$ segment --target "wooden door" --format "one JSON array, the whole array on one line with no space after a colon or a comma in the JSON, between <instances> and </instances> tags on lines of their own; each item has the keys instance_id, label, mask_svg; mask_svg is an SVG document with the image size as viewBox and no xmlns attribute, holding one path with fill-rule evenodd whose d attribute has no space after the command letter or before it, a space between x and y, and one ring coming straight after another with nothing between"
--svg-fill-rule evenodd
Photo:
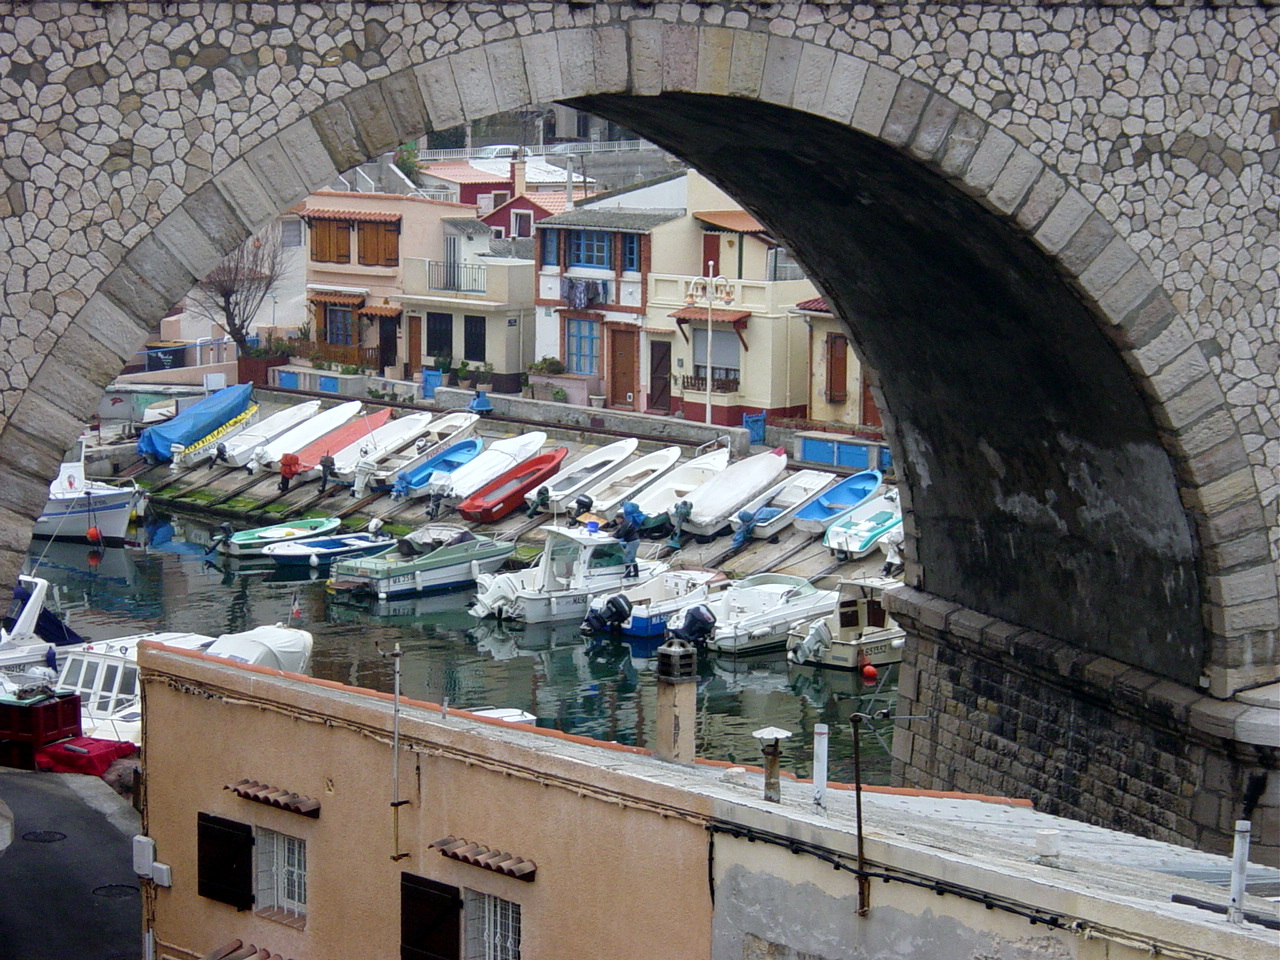
<instances>
[{"instance_id":1,"label":"wooden door","mask_svg":"<svg viewBox=\"0 0 1280 960\"><path fill-rule=\"evenodd\" d=\"M378 375L383 375L387 367L395 366L398 343L397 321L395 317L379 317L379 339L378 343L379 363Z\"/></svg>"},{"instance_id":2,"label":"wooden door","mask_svg":"<svg viewBox=\"0 0 1280 960\"><path fill-rule=\"evenodd\" d=\"M638 391L638 332L634 330L613 329L610 336L608 406L637 408L635 396Z\"/></svg>"},{"instance_id":3,"label":"wooden door","mask_svg":"<svg viewBox=\"0 0 1280 960\"><path fill-rule=\"evenodd\" d=\"M882 419L874 399L869 382L864 375L862 382L862 400L861 425L879 428L883 426Z\"/></svg>"},{"instance_id":4,"label":"wooden door","mask_svg":"<svg viewBox=\"0 0 1280 960\"><path fill-rule=\"evenodd\" d=\"M720 247L721 235L716 233L703 233L703 247L702 266L708 270L708 276L717 276L720 271Z\"/></svg>"},{"instance_id":5,"label":"wooden door","mask_svg":"<svg viewBox=\"0 0 1280 960\"><path fill-rule=\"evenodd\" d=\"M411 316L406 319L408 324L405 367L402 379L415 380L422 363L422 318L418 316Z\"/></svg>"},{"instance_id":6,"label":"wooden door","mask_svg":"<svg viewBox=\"0 0 1280 960\"><path fill-rule=\"evenodd\" d=\"M671 389L671 342L662 340L650 340L650 365L648 403L648 410L666 413L670 411Z\"/></svg>"}]
</instances>

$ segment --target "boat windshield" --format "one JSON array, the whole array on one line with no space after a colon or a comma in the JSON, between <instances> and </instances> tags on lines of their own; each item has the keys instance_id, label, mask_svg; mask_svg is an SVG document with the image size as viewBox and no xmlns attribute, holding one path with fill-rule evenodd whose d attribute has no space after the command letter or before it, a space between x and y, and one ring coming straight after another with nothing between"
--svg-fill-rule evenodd
<instances>
[{"instance_id":1,"label":"boat windshield","mask_svg":"<svg viewBox=\"0 0 1280 960\"><path fill-rule=\"evenodd\" d=\"M622 544L616 542L598 545L593 551L588 564L589 569L620 565L624 564Z\"/></svg>"},{"instance_id":2,"label":"boat windshield","mask_svg":"<svg viewBox=\"0 0 1280 960\"><path fill-rule=\"evenodd\" d=\"M577 544L571 540L558 538L551 545L547 558L548 586L552 588L567 586L571 580L573 568L577 557L579 548Z\"/></svg>"}]
</instances>

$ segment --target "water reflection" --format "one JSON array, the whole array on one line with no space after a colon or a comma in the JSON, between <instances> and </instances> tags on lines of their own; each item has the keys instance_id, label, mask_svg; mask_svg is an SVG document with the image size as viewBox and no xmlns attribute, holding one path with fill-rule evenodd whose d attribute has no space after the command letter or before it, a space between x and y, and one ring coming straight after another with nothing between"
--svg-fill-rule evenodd
<instances>
[{"instance_id":1,"label":"water reflection","mask_svg":"<svg viewBox=\"0 0 1280 960\"><path fill-rule=\"evenodd\" d=\"M466 611L473 597L469 591L349 605L325 592L322 571L303 570L301 578L285 579L270 561L232 560L207 553L214 529L176 519L151 526L146 547L99 550L64 544L35 544L31 559L72 605L71 624L91 640L159 629L219 634L285 620L314 633L313 673L318 677L384 691L393 689L392 663L386 655L398 642L403 650L401 684L405 696L460 707L518 707L537 716L540 725L599 739L651 747L656 707L655 653L661 638L632 641L613 636L582 637L576 623L528 625L475 620ZM703 654L698 657L698 754L708 758L758 765L761 751L751 731L776 724L795 734L785 745L784 769L808 777L814 724L827 723L831 730L831 779L852 781L851 713L893 708L897 668L885 669L873 686L852 674L791 665L781 655L734 658ZM866 782L888 782L892 721L863 724L862 763Z\"/></svg>"}]
</instances>

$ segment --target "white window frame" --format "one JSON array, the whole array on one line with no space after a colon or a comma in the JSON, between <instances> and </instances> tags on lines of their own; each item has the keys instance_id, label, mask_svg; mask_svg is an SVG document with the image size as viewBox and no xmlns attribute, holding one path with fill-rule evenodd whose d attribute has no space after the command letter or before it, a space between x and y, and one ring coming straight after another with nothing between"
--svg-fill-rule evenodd
<instances>
[{"instance_id":1,"label":"white window frame","mask_svg":"<svg viewBox=\"0 0 1280 960\"><path fill-rule=\"evenodd\" d=\"M519 904L495 896L464 888L464 960L521 960L521 908Z\"/></svg>"},{"instance_id":2,"label":"white window frame","mask_svg":"<svg viewBox=\"0 0 1280 960\"><path fill-rule=\"evenodd\" d=\"M255 912L281 911L289 917L305 918L307 911L307 861L305 840L259 826L255 828Z\"/></svg>"},{"instance_id":3,"label":"white window frame","mask_svg":"<svg viewBox=\"0 0 1280 960\"><path fill-rule=\"evenodd\" d=\"M533 215L532 211L513 210L511 217L511 237L533 237ZM522 223L527 231L521 232Z\"/></svg>"}]
</instances>

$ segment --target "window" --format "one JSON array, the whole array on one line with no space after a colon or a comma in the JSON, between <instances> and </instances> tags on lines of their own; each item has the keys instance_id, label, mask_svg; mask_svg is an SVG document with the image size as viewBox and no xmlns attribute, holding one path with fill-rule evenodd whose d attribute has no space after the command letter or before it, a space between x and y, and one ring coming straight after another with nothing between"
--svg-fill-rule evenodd
<instances>
[{"instance_id":1,"label":"window","mask_svg":"<svg viewBox=\"0 0 1280 960\"><path fill-rule=\"evenodd\" d=\"M767 280L772 281L780 281L804 279L805 275L801 266L795 260L790 251L783 247L772 247L767 253Z\"/></svg>"},{"instance_id":2,"label":"window","mask_svg":"<svg viewBox=\"0 0 1280 960\"><path fill-rule=\"evenodd\" d=\"M521 935L521 905L497 897L466 889L464 897L465 935L465 960L519 960Z\"/></svg>"},{"instance_id":3,"label":"window","mask_svg":"<svg viewBox=\"0 0 1280 960\"><path fill-rule=\"evenodd\" d=\"M492 194L492 203L494 208L500 207L510 201L512 194L508 191L494 191Z\"/></svg>"},{"instance_id":4,"label":"window","mask_svg":"<svg viewBox=\"0 0 1280 960\"><path fill-rule=\"evenodd\" d=\"M255 831L256 850L255 857L255 904L258 911L281 911L293 917L305 917L307 904L306 845L304 840L259 827Z\"/></svg>"},{"instance_id":5,"label":"window","mask_svg":"<svg viewBox=\"0 0 1280 960\"><path fill-rule=\"evenodd\" d=\"M280 238L281 246L287 248L301 247L303 241L302 222L299 218L288 218L280 221Z\"/></svg>"},{"instance_id":6,"label":"window","mask_svg":"<svg viewBox=\"0 0 1280 960\"><path fill-rule=\"evenodd\" d=\"M506 237L505 228L499 226L499 227L492 227L493 232L492 236L496 239L503 239Z\"/></svg>"},{"instance_id":7,"label":"window","mask_svg":"<svg viewBox=\"0 0 1280 960\"><path fill-rule=\"evenodd\" d=\"M711 375L713 381L738 381L740 376L739 361L740 344L736 332L729 330L713 330L711 345ZM705 328L694 328L693 333L692 344L694 371L696 377L706 377L707 349L707 332Z\"/></svg>"},{"instance_id":8,"label":"window","mask_svg":"<svg viewBox=\"0 0 1280 960\"><path fill-rule=\"evenodd\" d=\"M543 229L541 233L541 264L546 265L559 266L559 243L560 231L553 229Z\"/></svg>"},{"instance_id":9,"label":"window","mask_svg":"<svg viewBox=\"0 0 1280 960\"><path fill-rule=\"evenodd\" d=\"M461 926L460 913L463 901L458 888L407 873L401 873L401 960L456 960L460 957L461 943Z\"/></svg>"},{"instance_id":10,"label":"window","mask_svg":"<svg viewBox=\"0 0 1280 960\"><path fill-rule=\"evenodd\" d=\"M532 230L533 217L531 212L525 211L513 211L512 216L512 236L524 238L533 236Z\"/></svg>"},{"instance_id":11,"label":"window","mask_svg":"<svg viewBox=\"0 0 1280 960\"><path fill-rule=\"evenodd\" d=\"M603 231L575 230L570 232L569 262L571 266L604 267L611 267L612 236L608 233Z\"/></svg>"},{"instance_id":12,"label":"window","mask_svg":"<svg viewBox=\"0 0 1280 960\"><path fill-rule=\"evenodd\" d=\"M346 220L313 220L311 224L311 259L318 262L341 263L350 263L350 244L351 222Z\"/></svg>"},{"instance_id":13,"label":"window","mask_svg":"<svg viewBox=\"0 0 1280 960\"><path fill-rule=\"evenodd\" d=\"M451 314L443 313L427 312L427 333L426 354L433 357L446 356L453 356L453 318Z\"/></svg>"},{"instance_id":14,"label":"window","mask_svg":"<svg viewBox=\"0 0 1280 960\"><path fill-rule=\"evenodd\" d=\"M354 329L352 308L333 305L325 305L325 334L327 343L335 345L349 345L353 344Z\"/></svg>"},{"instance_id":15,"label":"window","mask_svg":"<svg viewBox=\"0 0 1280 960\"><path fill-rule=\"evenodd\" d=\"M473 362L485 362L486 334L486 318L482 316L473 316L469 315L464 317L464 359Z\"/></svg>"},{"instance_id":16,"label":"window","mask_svg":"<svg viewBox=\"0 0 1280 960\"><path fill-rule=\"evenodd\" d=\"M627 271L640 271L640 234L625 234L622 238L622 270Z\"/></svg>"},{"instance_id":17,"label":"window","mask_svg":"<svg viewBox=\"0 0 1280 960\"><path fill-rule=\"evenodd\" d=\"M253 857L254 845L253 828L249 825L201 812L197 816L197 892L199 896L229 904L240 910L250 909L254 902L253 877Z\"/></svg>"},{"instance_id":18,"label":"window","mask_svg":"<svg viewBox=\"0 0 1280 960\"><path fill-rule=\"evenodd\" d=\"M399 253L398 246L400 227L399 223L392 223L360 221L357 226L357 238L360 264L368 266L387 266L394 267L399 265Z\"/></svg>"},{"instance_id":19,"label":"window","mask_svg":"<svg viewBox=\"0 0 1280 960\"><path fill-rule=\"evenodd\" d=\"M595 375L598 371L598 360L600 341L599 322L590 320L568 318L565 323L566 357L566 368L569 373L585 375Z\"/></svg>"}]
</instances>

